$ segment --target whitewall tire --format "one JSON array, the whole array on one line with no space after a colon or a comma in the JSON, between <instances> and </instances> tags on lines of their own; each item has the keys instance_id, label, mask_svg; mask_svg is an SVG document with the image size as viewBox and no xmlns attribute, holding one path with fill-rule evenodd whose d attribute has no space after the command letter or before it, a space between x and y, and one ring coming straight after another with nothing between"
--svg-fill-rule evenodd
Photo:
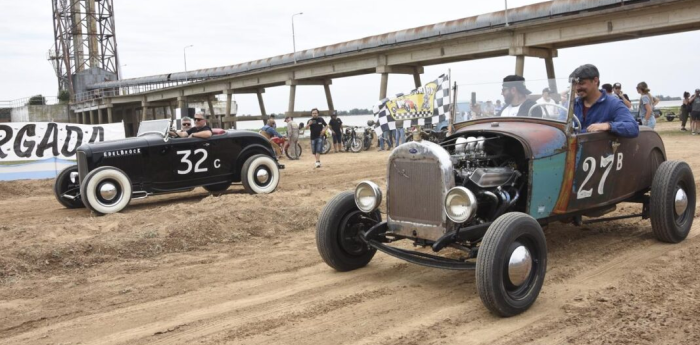
<instances>
[{"instance_id":1,"label":"whitewall tire","mask_svg":"<svg viewBox=\"0 0 700 345\"><path fill-rule=\"evenodd\" d=\"M248 193L255 194L265 194L274 192L280 180L280 174L279 169L275 160L268 156L263 154L258 154L247 159L243 165L241 173L243 186Z\"/></svg>"},{"instance_id":2,"label":"whitewall tire","mask_svg":"<svg viewBox=\"0 0 700 345\"><path fill-rule=\"evenodd\" d=\"M101 167L90 172L81 183L81 197L84 204L89 209L100 215L114 213L118 212L128 205L131 199L132 191L132 187L131 182L127 175L121 170L113 167Z\"/></svg>"}]
</instances>

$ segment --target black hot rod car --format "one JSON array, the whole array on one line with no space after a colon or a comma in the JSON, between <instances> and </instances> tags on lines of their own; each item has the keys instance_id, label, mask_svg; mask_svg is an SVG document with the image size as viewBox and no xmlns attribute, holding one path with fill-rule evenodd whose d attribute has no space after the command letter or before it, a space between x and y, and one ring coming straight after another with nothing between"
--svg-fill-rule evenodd
<instances>
[{"instance_id":1,"label":"black hot rod car","mask_svg":"<svg viewBox=\"0 0 700 345\"><path fill-rule=\"evenodd\" d=\"M682 161L667 161L664 145L659 135L643 125L637 138L622 138L606 132L582 133L572 108L557 106L559 113L536 118L527 116L505 117L485 117L457 124L456 132L438 144L426 140L408 142L394 149L387 162L385 220L380 210L383 192L378 185L370 181L360 182L354 191L340 193L328 202L319 216L316 237L318 251L322 259L337 271L350 271L367 265L378 250L406 261L431 267L456 270L475 270L477 290L485 306L499 316L512 316L527 310L535 301L542 287L547 265L547 247L542 226L557 221L579 224L634 217L651 220L652 233L660 241L674 243L684 240L690 231L695 212L696 186L690 166ZM641 204L640 213L602 217L622 202ZM410 250L392 244L404 239L425 250ZM453 255L438 255L449 248Z\"/></svg>"},{"instance_id":2,"label":"black hot rod car","mask_svg":"<svg viewBox=\"0 0 700 345\"><path fill-rule=\"evenodd\" d=\"M233 182L241 182L248 193L272 193L276 188L280 179L279 169L285 168L278 163L270 142L257 133L242 131L214 129L213 136L207 139L195 138L169 138L170 120L154 120L141 122L137 137L82 145L77 149L77 165L64 169L55 180L54 193L59 203L68 208L86 207L99 215L118 212L128 205L131 199L143 198L156 194L187 191L200 186L213 193L224 192Z\"/></svg>"}]
</instances>

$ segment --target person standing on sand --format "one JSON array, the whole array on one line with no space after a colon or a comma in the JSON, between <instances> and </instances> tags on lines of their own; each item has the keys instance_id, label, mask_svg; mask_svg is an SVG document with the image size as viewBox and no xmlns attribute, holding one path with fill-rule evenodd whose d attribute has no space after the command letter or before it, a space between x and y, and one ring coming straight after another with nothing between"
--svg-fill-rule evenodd
<instances>
[{"instance_id":1,"label":"person standing on sand","mask_svg":"<svg viewBox=\"0 0 700 345\"><path fill-rule=\"evenodd\" d=\"M320 155L323 150L323 143L322 136L326 133L328 126L324 119L319 116L319 112L317 108L313 108L311 112L312 118L308 120L307 125L310 129L310 137L312 154L314 154L316 159L315 166L317 168L321 168Z\"/></svg>"}]
</instances>

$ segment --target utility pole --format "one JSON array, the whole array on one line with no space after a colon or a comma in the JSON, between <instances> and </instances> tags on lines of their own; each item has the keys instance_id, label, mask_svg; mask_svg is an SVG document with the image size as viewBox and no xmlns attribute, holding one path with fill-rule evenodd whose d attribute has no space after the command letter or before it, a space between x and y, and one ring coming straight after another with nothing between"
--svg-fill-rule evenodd
<instances>
[{"instance_id":1,"label":"utility pole","mask_svg":"<svg viewBox=\"0 0 700 345\"><path fill-rule=\"evenodd\" d=\"M294 21L294 17L298 15L303 15L303 12L298 12L300 13L293 14L291 18L292 22L293 41L293 48L294 53L293 55L295 65L296 63L296 53L295 38Z\"/></svg>"},{"instance_id":2,"label":"utility pole","mask_svg":"<svg viewBox=\"0 0 700 345\"><path fill-rule=\"evenodd\" d=\"M186 57L186 49L189 48L193 47L193 45L188 45L183 48L184 66L186 75L185 76L185 82L187 82L187 74Z\"/></svg>"}]
</instances>

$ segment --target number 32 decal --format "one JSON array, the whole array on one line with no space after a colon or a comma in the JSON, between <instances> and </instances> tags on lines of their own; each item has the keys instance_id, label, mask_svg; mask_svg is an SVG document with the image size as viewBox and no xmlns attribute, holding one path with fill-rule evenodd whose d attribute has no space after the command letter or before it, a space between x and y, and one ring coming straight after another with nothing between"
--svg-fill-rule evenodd
<instances>
[{"instance_id":1,"label":"number 32 decal","mask_svg":"<svg viewBox=\"0 0 700 345\"><path fill-rule=\"evenodd\" d=\"M200 166L206 161L206 159L208 156L208 152L203 149L197 149L193 151L185 150L175 152L179 155L183 155L180 162L186 164L187 166L185 170L178 170L177 173L181 175L188 174L194 169L194 173L207 172L208 168ZM202 157L193 165L192 161L188 159L190 155L195 156L201 153ZM214 162L214 168L220 168L220 160L216 159Z\"/></svg>"},{"instance_id":2,"label":"number 32 decal","mask_svg":"<svg viewBox=\"0 0 700 345\"><path fill-rule=\"evenodd\" d=\"M592 157L588 157L584 160L583 167L583 171L588 173L577 193L577 199L584 199L592 196L594 188L584 189L586 185L594 174L597 165L596 163L596 159ZM610 155L606 157L601 157L600 162L600 167L606 169L598 185L597 191L599 195L603 195L605 182L613 166L613 161L616 155ZM623 153L617 153L616 171L621 170L623 165Z\"/></svg>"}]
</instances>

